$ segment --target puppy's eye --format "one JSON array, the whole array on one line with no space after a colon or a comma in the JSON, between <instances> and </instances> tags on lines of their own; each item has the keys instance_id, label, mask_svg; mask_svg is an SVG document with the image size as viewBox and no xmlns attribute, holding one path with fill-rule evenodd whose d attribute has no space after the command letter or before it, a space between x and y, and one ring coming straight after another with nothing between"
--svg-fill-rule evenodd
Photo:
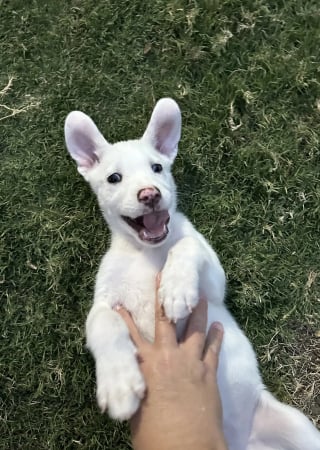
<instances>
[{"instance_id":1,"label":"puppy's eye","mask_svg":"<svg viewBox=\"0 0 320 450\"><path fill-rule=\"evenodd\" d=\"M110 183L117 183L121 182L122 178L122 175L118 173L114 173L109 176L108 175L107 181Z\"/></svg>"},{"instance_id":2,"label":"puppy's eye","mask_svg":"<svg viewBox=\"0 0 320 450\"><path fill-rule=\"evenodd\" d=\"M154 164L153 163L151 167L153 171L153 172L158 173L162 172L163 168L161 164L157 163Z\"/></svg>"}]
</instances>

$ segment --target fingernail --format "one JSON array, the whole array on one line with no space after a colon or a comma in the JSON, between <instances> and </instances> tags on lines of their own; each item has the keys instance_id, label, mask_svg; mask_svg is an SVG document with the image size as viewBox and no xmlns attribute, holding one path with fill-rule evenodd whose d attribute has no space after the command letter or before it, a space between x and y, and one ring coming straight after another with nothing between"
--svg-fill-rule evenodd
<instances>
[{"instance_id":1,"label":"fingernail","mask_svg":"<svg viewBox=\"0 0 320 450\"><path fill-rule=\"evenodd\" d=\"M214 322L212 325L212 327L218 331L223 332L224 330L223 325L219 322Z\"/></svg>"},{"instance_id":2,"label":"fingernail","mask_svg":"<svg viewBox=\"0 0 320 450\"><path fill-rule=\"evenodd\" d=\"M118 303L114 305L113 308L114 310L119 311L123 308L123 305L119 303Z\"/></svg>"}]
</instances>

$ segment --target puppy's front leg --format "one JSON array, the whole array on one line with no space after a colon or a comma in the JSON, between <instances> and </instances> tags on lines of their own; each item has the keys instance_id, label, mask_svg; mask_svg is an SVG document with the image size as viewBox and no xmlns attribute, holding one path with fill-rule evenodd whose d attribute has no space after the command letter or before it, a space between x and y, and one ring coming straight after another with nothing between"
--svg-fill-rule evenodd
<instances>
[{"instance_id":1,"label":"puppy's front leg","mask_svg":"<svg viewBox=\"0 0 320 450\"><path fill-rule=\"evenodd\" d=\"M159 293L159 297L161 302L164 306L167 317L175 322L189 315L193 308L197 305L199 298L199 282L201 277L201 284L206 284L202 282L203 278L209 279L209 276L204 277L205 273L209 271L215 272L215 266L220 269L220 264L218 260L216 265L205 243L193 236L189 236L183 238L174 245L169 252L168 257L162 272ZM221 269L224 277L222 267Z\"/></svg>"},{"instance_id":2,"label":"puppy's front leg","mask_svg":"<svg viewBox=\"0 0 320 450\"><path fill-rule=\"evenodd\" d=\"M124 420L128 419L135 413L139 406L140 401L144 394L145 388L145 384L136 359L136 349L130 338L128 329L122 318L104 302L95 302L91 309L86 322L86 328L87 344L95 359L96 365L97 399L99 405L102 411L108 410L110 416L115 419Z\"/></svg>"}]
</instances>

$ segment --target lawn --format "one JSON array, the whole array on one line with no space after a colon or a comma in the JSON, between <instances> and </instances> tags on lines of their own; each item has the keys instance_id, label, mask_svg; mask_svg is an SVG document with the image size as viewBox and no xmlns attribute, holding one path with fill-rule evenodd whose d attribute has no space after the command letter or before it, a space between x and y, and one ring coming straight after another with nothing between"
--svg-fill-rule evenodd
<instances>
[{"instance_id":1,"label":"lawn","mask_svg":"<svg viewBox=\"0 0 320 450\"><path fill-rule=\"evenodd\" d=\"M0 0L0 154L0 248L1 330L0 353L1 394L0 449L102 449L131 449L127 425L113 422L99 412L95 400L94 364L85 347L84 324L92 299L94 281L99 262L108 245L109 234L93 195L77 171L64 146L63 123L68 111L78 108L91 116L110 142L142 135L156 99L169 95L178 101L183 113L183 135L174 169L179 195L179 206L218 252L228 277L227 303L256 349L266 385L282 400L299 407L320 426L320 37L319 33L320 9L317 0L156 0L143 2L138 0Z\"/></svg>"}]
</instances>

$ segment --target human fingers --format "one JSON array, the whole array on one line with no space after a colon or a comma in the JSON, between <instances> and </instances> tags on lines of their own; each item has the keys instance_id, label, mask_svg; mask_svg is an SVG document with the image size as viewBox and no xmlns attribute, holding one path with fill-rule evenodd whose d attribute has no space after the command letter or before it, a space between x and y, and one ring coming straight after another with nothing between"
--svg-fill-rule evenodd
<instances>
[{"instance_id":1,"label":"human fingers","mask_svg":"<svg viewBox=\"0 0 320 450\"><path fill-rule=\"evenodd\" d=\"M116 309L116 310L121 316L125 322L129 330L130 335L132 340L139 350L147 341L142 337L138 329L133 320L131 315L124 307L120 306L119 305Z\"/></svg>"},{"instance_id":2,"label":"human fingers","mask_svg":"<svg viewBox=\"0 0 320 450\"><path fill-rule=\"evenodd\" d=\"M206 348L205 355L203 360L207 365L210 369L216 373L218 366L219 358L224 332L223 325L219 322L214 322L210 327L207 338L206 343Z\"/></svg>"},{"instance_id":3,"label":"human fingers","mask_svg":"<svg viewBox=\"0 0 320 450\"><path fill-rule=\"evenodd\" d=\"M155 313L155 344L159 346L166 346L177 347L178 345L176 335L176 326L166 317L163 305L160 302L158 293L160 282L160 276L158 274L156 284L156 290Z\"/></svg>"},{"instance_id":4,"label":"human fingers","mask_svg":"<svg viewBox=\"0 0 320 450\"><path fill-rule=\"evenodd\" d=\"M181 345L187 350L189 354L199 359L203 358L202 357L206 339L207 315L207 307L208 309L207 301L200 299L198 304L190 315L185 336Z\"/></svg>"}]
</instances>

